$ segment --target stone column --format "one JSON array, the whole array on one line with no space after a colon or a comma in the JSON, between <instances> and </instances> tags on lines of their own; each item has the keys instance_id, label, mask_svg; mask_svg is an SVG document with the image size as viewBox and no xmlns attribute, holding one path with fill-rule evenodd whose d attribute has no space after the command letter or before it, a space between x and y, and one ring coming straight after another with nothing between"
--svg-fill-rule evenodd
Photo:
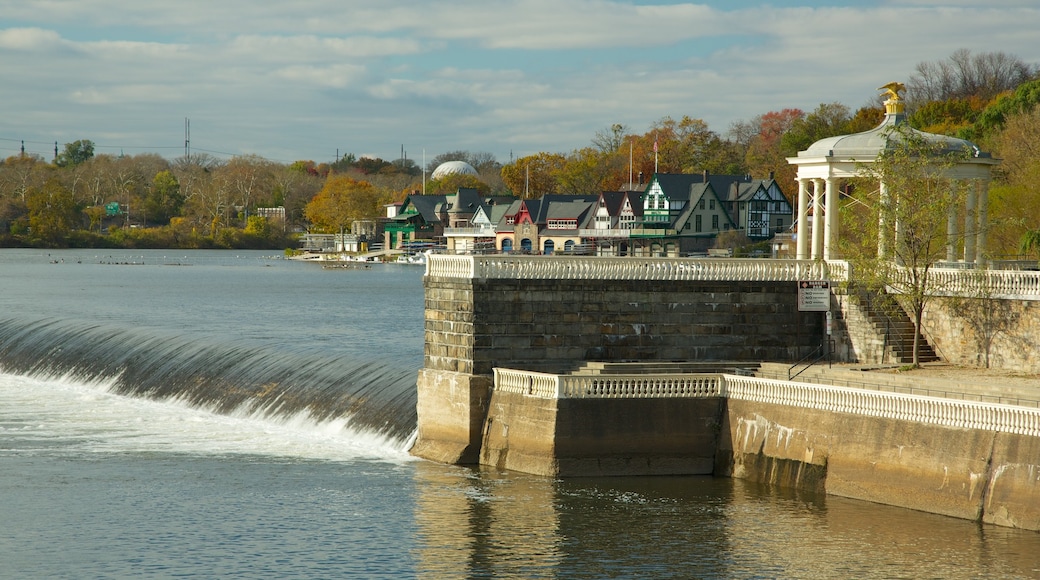
<instances>
[{"instance_id":1,"label":"stone column","mask_svg":"<svg viewBox=\"0 0 1040 580\"><path fill-rule=\"evenodd\" d=\"M823 180L819 179L813 179L813 210L811 259L822 259L823 239L823 232L824 228L823 221L825 218L823 205L824 201Z\"/></svg>"},{"instance_id":2,"label":"stone column","mask_svg":"<svg viewBox=\"0 0 1040 580\"><path fill-rule=\"evenodd\" d=\"M984 267L986 264L986 230L988 226L988 183L981 180L976 180L973 185L973 190L977 187L978 197L977 209L976 234L975 263L977 267Z\"/></svg>"},{"instance_id":3,"label":"stone column","mask_svg":"<svg viewBox=\"0 0 1040 580\"><path fill-rule=\"evenodd\" d=\"M948 208L947 221L947 228L946 261L951 263L956 261L957 240L959 235L957 219L958 217L956 204L951 203ZM954 180L950 194L955 200L957 197L958 183Z\"/></svg>"},{"instance_id":4,"label":"stone column","mask_svg":"<svg viewBox=\"0 0 1040 580\"><path fill-rule=\"evenodd\" d=\"M879 207L880 205L878 228L878 257L883 258L888 256L890 249L889 231L888 230L889 226L886 211L887 204L889 203L889 194L887 184L881 180L879 187Z\"/></svg>"},{"instance_id":5,"label":"stone column","mask_svg":"<svg viewBox=\"0 0 1040 580\"><path fill-rule=\"evenodd\" d=\"M825 228L823 246L823 259L826 260L832 259L834 253L833 250L837 243L838 231L838 200L839 192L836 190L834 178L828 178L826 181L825 198L826 196L825 223Z\"/></svg>"},{"instance_id":6,"label":"stone column","mask_svg":"<svg viewBox=\"0 0 1040 580\"><path fill-rule=\"evenodd\" d=\"M798 209L797 218L798 222L796 246L796 259L808 259L809 255L808 250L808 244L810 232L808 224L808 180L800 177L797 181L798 185Z\"/></svg>"},{"instance_id":7,"label":"stone column","mask_svg":"<svg viewBox=\"0 0 1040 580\"><path fill-rule=\"evenodd\" d=\"M975 262L976 256L976 239L977 233L975 229L976 215L976 193L974 188L969 188L967 192L965 204L964 231L964 262L969 263Z\"/></svg>"}]
</instances>

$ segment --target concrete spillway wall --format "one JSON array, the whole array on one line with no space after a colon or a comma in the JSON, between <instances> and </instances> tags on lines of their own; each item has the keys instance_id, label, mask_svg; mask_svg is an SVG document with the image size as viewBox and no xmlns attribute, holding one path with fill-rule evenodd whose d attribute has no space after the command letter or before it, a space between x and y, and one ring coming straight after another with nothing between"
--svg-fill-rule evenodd
<instances>
[{"instance_id":1,"label":"concrete spillway wall","mask_svg":"<svg viewBox=\"0 0 1040 580\"><path fill-rule=\"evenodd\" d=\"M713 474L893 505L993 524L1040 530L1040 411L988 404L737 377L720 376L715 393L670 390L674 397L662 396L663 390L644 383L650 390L622 395L575 397L575 390L554 398L534 385L527 393L521 383L500 381L490 396L478 457L482 465L549 476Z\"/></svg>"}]
</instances>

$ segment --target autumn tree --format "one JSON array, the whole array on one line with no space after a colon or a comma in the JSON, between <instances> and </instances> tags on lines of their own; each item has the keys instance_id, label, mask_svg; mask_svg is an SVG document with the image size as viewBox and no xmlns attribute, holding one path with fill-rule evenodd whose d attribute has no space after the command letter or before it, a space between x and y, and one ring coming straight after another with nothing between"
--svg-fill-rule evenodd
<instances>
[{"instance_id":1,"label":"autumn tree","mask_svg":"<svg viewBox=\"0 0 1040 580\"><path fill-rule=\"evenodd\" d=\"M328 233L342 233L350 229L354 221L378 217L383 198L382 193L366 181L360 181L344 176L332 175L326 181L324 186L304 209L305 216L318 230Z\"/></svg>"},{"instance_id":2,"label":"autumn tree","mask_svg":"<svg viewBox=\"0 0 1040 580\"><path fill-rule=\"evenodd\" d=\"M547 194L561 193L559 184L556 177L558 172L566 165L566 158L563 154L542 152L534 155L518 158L515 162L504 166L501 171L503 181L514 194L525 199L537 198Z\"/></svg>"},{"instance_id":3,"label":"autumn tree","mask_svg":"<svg viewBox=\"0 0 1040 580\"><path fill-rule=\"evenodd\" d=\"M703 120L684 116L677 121L667 116L654 124L650 129L657 147L656 163L658 173L698 173L706 170L712 173L729 173L736 161L732 151L717 133L711 130Z\"/></svg>"},{"instance_id":4,"label":"autumn tree","mask_svg":"<svg viewBox=\"0 0 1040 580\"><path fill-rule=\"evenodd\" d=\"M431 179L426 182L425 192L427 195L442 194L454 194L461 188L471 188L475 189L482 195L487 194L490 190L489 186L476 176L468 174L454 173L443 176L437 179Z\"/></svg>"},{"instance_id":5,"label":"autumn tree","mask_svg":"<svg viewBox=\"0 0 1040 580\"><path fill-rule=\"evenodd\" d=\"M64 245L65 240L71 231L76 225L78 214L71 191L61 184L59 180L52 178L46 181L42 187L33 187L28 194L26 201L29 212L29 224L31 229L32 237L52 246Z\"/></svg>"},{"instance_id":6,"label":"autumn tree","mask_svg":"<svg viewBox=\"0 0 1040 580\"><path fill-rule=\"evenodd\" d=\"M782 141L784 137L792 128L796 122L804 118L804 112L799 109L788 108L763 114L757 117L747 124L736 124L730 128L731 134L740 141L746 141L745 164L749 173L755 176L764 177L773 172L782 189L792 190L796 171L785 159L791 155L784 149Z\"/></svg>"},{"instance_id":7,"label":"autumn tree","mask_svg":"<svg viewBox=\"0 0 1040 580\"><path fill-rule=\"evenodd\" d=\"M868 104L858 109L849 121L847 125L847 133L857 133L867 131L878 127L883 121L886 114L883 105L873 104Z\"/></svg>"},{"instance_id":8,"label":"autumn tree","mask_svg":"<svg viewBox=\"0 0 1040 580\"><path fill-rule=\"evenodd\" d=\"M1040 230L1040 189L1036 188L1040 180L1040 108L1035 108L1029 112L1016 114L1009 117L991 139L994 156L1002 160L996 169L998 176L990 190L990 215L994 228L988 236L992 251L1010 255L1017 252L1030 253L1035 250L1031 244L1022 245L1028 232Z\"/></svg>"},{"instance_id":9,"label":"autumn tree","mask_svg":"<svg viewBox=\"0 0 1040 580\"><path fill-rule=\"evenodd\" d=\"M7 158L0 165L0 198L16 199L22 203L25 202L28 192L31 188L42 186L49 172L48 164L37 155L20 155Z\"/></svg>"},{"instance_id":10,"label":"autumn tree","mask_svg":"<svg viewBox=\"0 0 1040 580\"><path fill-rule=\"evenodd\" d=\"M606 151L590 147L571 152L566 158L564 166L557 170L556 177L561 192L571 194L597 194L607 190L615 190L621 185L616 176L624 164L624 159L618 150Z\"/></svg>"}]
</instances>

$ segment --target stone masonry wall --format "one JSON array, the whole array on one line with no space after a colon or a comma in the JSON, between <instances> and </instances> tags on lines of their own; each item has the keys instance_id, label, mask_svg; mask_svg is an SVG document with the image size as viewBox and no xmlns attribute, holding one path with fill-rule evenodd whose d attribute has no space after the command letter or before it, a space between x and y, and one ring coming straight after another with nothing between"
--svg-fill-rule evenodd
<instances>
[{"instance_id":1,"label":"stone masonry wall","mask_svg":"<svg viewBox=\"0 0 1040 580\"><path fill-rule=\"evenodd\" d=\"M823 314L797 311L797 289L794 283L760 283L663 281L543 280L467 280L426 278L426 368L488 376L495 366L530 370L568 368L583 361L666 360L744 360L795 361L816 348L823 339Z\"/></svg>"},{"instance_id":2,"label":"stone masonry wall","mask_svg":"<svg viewBox=\"0 0 1040 580\"><path fill-rule=\"evenodd\" d=\"M1036 347L1040 339L1040 301L966 299L958 300L935 299L926 309L923 323L925 334L944 360L957 365L998 368L1030 374L1040 374L1040 348Z\"/></svg>"}]
</instances>

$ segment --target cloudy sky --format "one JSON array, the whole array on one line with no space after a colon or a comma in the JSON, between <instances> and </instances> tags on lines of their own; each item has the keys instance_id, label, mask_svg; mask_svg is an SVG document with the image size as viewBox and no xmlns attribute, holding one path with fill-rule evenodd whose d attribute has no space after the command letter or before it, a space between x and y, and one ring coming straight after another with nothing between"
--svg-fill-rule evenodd
<instances>
[{"instance_id":1,"label":"cloudy sky","mask_svg":"<svg viewBox=\"0 0 1040 580\"><path fill-rule=\"evenodd\" d=\"M918 62L942 60L958 49L1010 53L1030 63L1040 63L1040 2L1033 0L714 0L697 3L662 0L298 0L278 3L240 0L0 0L0 157L17 154L21 145L50 161L54 147L80 138L95 141L97 153L158 153L170 159L184 153L185 119L190 119L191 149L226 157L254 153L282 163L302 159L329 161L347 153L397 159L403 149L415 161L453 150L492 152L502 162L541 151L566 152L589 145L595 133L619 122L640 134L662 116L699 118L724 135L732 123L791 106L808 111L825 102L842 102L854 110L872 100L884 82L907 79Z\"/></svg>"}]
</instances>

